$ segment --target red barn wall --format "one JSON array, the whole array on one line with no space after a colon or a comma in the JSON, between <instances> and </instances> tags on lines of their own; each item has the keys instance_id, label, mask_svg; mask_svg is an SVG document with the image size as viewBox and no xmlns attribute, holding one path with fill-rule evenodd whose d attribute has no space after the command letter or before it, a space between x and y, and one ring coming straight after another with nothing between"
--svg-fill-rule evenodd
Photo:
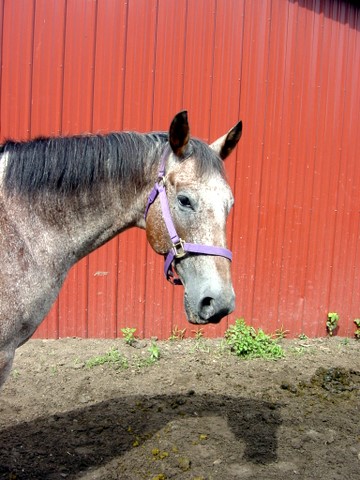
<instances>
[{"instance_id":1,"label":"red barn wall","mask_svg":"<svg viewBox=\"0 0 360 480\"><path fill-rule=\"evenodd\" d=\"M222 336L228 323L241 316L248 322L269 332L284 328L293 336L304 333L310 336L324 335L327 311L336 311L340 316L340 336L353 335L355 318L360 317L360 177L359 158L360 136L360 10L354 3L338 0L45 0L1 0L0 5L1 47L0 138L26 139L41 135L65 135L83 132L107 132L113 130L167 130L173 115L181 109L188 109L193 134L208 141L216 139L240 119L245 123L243 137L236 152L226 163L228 177L235 194L236 204L229 222L229 242L234 254L233 277L237 298L236 311L219 325L203 328L207 336ZM36 333L37 337L55 338L64 336L101 337L121 337L121 327L136 327L139 335L167 338L175 326L190 333L194 328L187 324L182 305L182 289L166 283L162 275L162 261L147 246L144 232L131 229L83 260L71 270L59 297L48 316Z\"/></svg>"}]
</instances>

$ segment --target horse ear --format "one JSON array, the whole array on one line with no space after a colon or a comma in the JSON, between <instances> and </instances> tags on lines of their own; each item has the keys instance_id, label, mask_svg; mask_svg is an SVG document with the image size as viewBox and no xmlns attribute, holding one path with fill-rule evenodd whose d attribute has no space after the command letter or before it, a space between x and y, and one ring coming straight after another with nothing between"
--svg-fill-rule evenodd
<instances>
[{"instance_id":1,"label":"horse ear","mask_svg":"<svg viewBox=\"0 0 360 480\"><path fill-rule=\"evenodd\" d=\"M190 131L188 121L187 111L185 110L178 113L174 118L170 126L169 133L169 142L172 149L175 155L181 158L185 157L187 152L187 148L189 143L190 137Z\"/></svg>"},{"instance_id":2,"label":"horse ear","mask_svg":"<svg viewBox=\"0 0 360 480\"><path fill-rule=\"evenodd\" d=\"M226 134L211 144L210 147L217 152L221 159L225 160L230 154L236 146L241 137L242 133L242 121L240 121Z\"/></svg>"}]
</instances>

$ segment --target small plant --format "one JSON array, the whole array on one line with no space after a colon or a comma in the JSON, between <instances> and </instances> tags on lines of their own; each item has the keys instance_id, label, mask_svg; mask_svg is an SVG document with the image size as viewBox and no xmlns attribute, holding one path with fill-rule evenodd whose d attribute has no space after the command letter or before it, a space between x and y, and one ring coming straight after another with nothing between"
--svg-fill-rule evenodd
<instances>
[{"instance_id":1,"label":"small plant","mask_svg":"<svg viewBox=\"0 0 360 480\"><path fill-rule=\"evenodd\" d=\"M354 333L356 339L360 339L360 318L356 318L354 321L355 324L357 328Z\"/></svg>"},{"instance_id":2,"label":"small plant","mask_svg":"<svg viewBox=\"0 0 360 480\"><path fill-rule=\"evenodd\" d=\"M150 354L150 362L153 363L159 360L160 358L160 350L158 346L155 341L152 341L152 342L148 350Z\"/></svg>"},{"instance_id":3,"label":"small plant","mask_svg":"<svg viewBox=\"0 0 360 480\"><path fill-rule=\"evenodd\" d=\"M148 348L149 356L143 357L138 359L137 363L137 367L140 368L147 367L152 365L159 360L161 355L160 350L156 342L153 340Z\"/></svg>"},{"instance_id":4,"label":"small plant","mask_svg":"<svg viewBox=\"0 0 360 480\"><path fill-rule=\"evenodd\" d=\"M90 358L85 364L87 368L92 368L97 366L107 364L111 364L117 368L128 368L128 363L126 358L122 356L122 354L115 348L111 348L106 354Z\"/></svg>"},{"instance_id":5,"label":"small plant","mask_svg":"<svg viewBox=\"0 0 360 480\"><path fill-rule=\"evenodd\" d=\"M126 327L127 328L122 328L121 331L125 340L125 343L131 346L132 345L134 344L136 340L135 336L136 328L132 328Z\"/></svg>"},{"instance_id":6,"label":"small plant","mask_svg":"<svg viewBox=\"0 0 360 480\"><path fill-rule=\"evenodd\" d=\"M231 325L225 333L225 342L236 355L246 358L256 358L254 357L270 358L274 359L284 357L284 352L280 345L278 345L276 341L266 334L260 329L256 331L253 327L246 325L244 319L237 319L234 325Z\"/></svg>"},{"instance_id":7,"label":"small plant","mask_svg":"<svg viewBox=\"0 0 360 480\"><path fill-rule=\"evenodd\" d=\"M15 369L13 369L11 373L11 374L14 379L19 378L20 374L19 370Z\"/></svg>"},{"instance_id":8,"label":"small plant","mask_svg":"<svg viewBox=\"0 0 360 480\"><path fill-rule=\"evenodd\" d=\"M303 341L308 339L307 335L303 333L302 333L300 334L299 334L298 338L300 339L298 340L303 340Z\"/></svg>"},{"instance_id":9,"label":"small plant","mask_svg":"<svg viewBox=\"0 0 360 480\"><path fill-rule=\"evenodd\" d=\"M329 312L327 315L328 321L327 319L326 325L328 332L329 336L332 336L338 325L339 319L339 315L335 312Z\"/></svg>"},{"instance_id":10,"label":"small plant","mask_svg":"<svg viewBox=\"0 0 360 480\"><path fill-rule=\"evenodd\" d=\"M176 325L173 329L169 338L169 340L174 341L179 340L183 340L185 336L186 328L185 328L182 330L179 329Z\"/></svg>"},{"instance_id":11,"label":"small plant","mask_svg":"<svg viewBox=\"0 0 360 480\"><path fill-rule=\"evenodd\" d=\"M194 336L195 340L201 340L203 337L203 328L199 328L201 327L197 328L197 329L192 331L193 334L194 332Z\"/></svg>"},{"instance_id":12,"label":"small plant","mask_svg":"<svg viewBox=\"0 0 360 480\"><path fill-rule=\"evenodd\" d=\"M278 329L276 329L275 334L275 336L278 340L286 338L289 333L289 330L284 329L283 325Z\"/></svg>"},{"instance_id":13,"label":"small plant","mask_svg":"<svg viewBox=\"0 0 360 480\"><path fill-rule=\"evenodd\" d=\"M211 345L205 338L201 337L199 338L195 338L195 341L191 343L190 351L191 353L198 352L210 353L211 351L210 345Z\"/></svg>"}]
</instances>

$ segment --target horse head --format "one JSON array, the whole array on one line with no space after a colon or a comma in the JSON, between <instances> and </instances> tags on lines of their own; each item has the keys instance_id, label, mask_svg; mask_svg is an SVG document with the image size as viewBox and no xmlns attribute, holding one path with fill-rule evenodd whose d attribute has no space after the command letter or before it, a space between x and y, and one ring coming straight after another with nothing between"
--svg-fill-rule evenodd
<instances>
[{"instance_id":1,"label":"horse head","mask_svg":"<svg viewBox=\"0 0 360 480\"><path fill-rule=\"evenodd\" d=\"M240 122L226 134L210 146L199 140L191 139L186 111L176 115L170 126L168 144L164 151L158 181L149 201L146 216L146 232L149 243L156 252L167 257L166 275L171 279L173 267L184 287L184 302L188 320L194 324L216 323L235 309L235 296L232 284L230 268L231 253L226 248L226 220L233 203L233 196L224 174L223 160L232 152L241 137L242 123Z\"/></svg>"}]
</instances>

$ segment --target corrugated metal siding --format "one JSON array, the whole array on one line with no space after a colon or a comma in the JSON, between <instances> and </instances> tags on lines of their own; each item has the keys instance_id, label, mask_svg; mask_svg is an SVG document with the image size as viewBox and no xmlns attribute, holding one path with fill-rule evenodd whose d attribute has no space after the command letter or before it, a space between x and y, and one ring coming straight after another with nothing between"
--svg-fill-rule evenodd
<instances>
[{"instance_id":1,"label":"corrugated metal siding","mask_svg":"<svg viewBox=\"0 0 360 480\"><path fill-rule=\"evenodd\" d=\"M221 135L241 117L244 122L244 134L236 153L227 162L228 177L235 193L236 205L229 222L229 239L234 253L233 272L238 308L229 320L243 315L249 323L269 331L284 327L294 336L302 332L312 336L325 334L326 312L333 310L340 314L340 335L352 335L353 319L360 316L360 170L357 163L359 153L360 77L360 12L353 2L322 0L130 0L126 2L115 0L4 0L0 2L1 46L0 137L27 138L39 135L126 130L146 131L167 129L173 114L183 108L188 108L193 134L210 141ZM174 327L194 329L186 323L182 303L182 288L175 289L162 278L162 259L156 256L146 244L144 232L133 230L123 234L82 261L71 270L57 302L35 336L55 338L62 336L117 337L124 326L137 327L139 335L167 338ZM221 336L228 323L224 321L220 325L205 327L206 336Z\"/></svg>"}]
</instances>

